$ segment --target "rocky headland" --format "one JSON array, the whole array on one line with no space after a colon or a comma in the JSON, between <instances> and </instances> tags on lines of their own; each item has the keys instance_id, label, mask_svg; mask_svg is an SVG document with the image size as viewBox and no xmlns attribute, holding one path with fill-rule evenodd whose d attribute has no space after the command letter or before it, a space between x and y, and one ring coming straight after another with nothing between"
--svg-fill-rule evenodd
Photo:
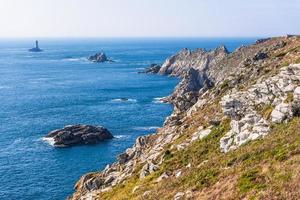
<instances>
[{"instance_id":1,"label":"rocky headland","mask_svg":"<svg viewBox=\"0 0 300 200\"><path fill-rule=\"evenodd\" d=\"M104 52L100 52L98 53L97 53L94 55L88 57L88 61L89 60L93 62L99 63L108 62L114 62L113 60L108 58Z\"/></svg>"},{"instance_id":2,"label":"rocky headland","mask_svg":"<svg viewBox=\"0 0 300 200\"><path fill-rule=\"evenodd\" d=\"M210 51L199 49L192 51L185 49L167 59L159 69L155 69L156 74L180 77L181 81L167 100L174 105L174 112L165 121L164 125L153 134L137 138L135 144L117 157L117 162L108 165L102 171L90 173L82 176L75 186L75 193L68 198L75 200L83 199L232 199L300 199L299 185L300 181L300 133L300 36L287 36L257 40L255 44L248 46L243 46L230 53L222 46Z\"/></svg>"},{"instance_id":3,"label":"rocky headland","mask_svg":"<svg viewBox=\"0 0 300 200\"><path fill-rule=\"evenodd\" d=\"M52 140L52 142L55 147L68 147L76 145L78 145L95 144L108 139L112 139L113 135L105 128L101 126L81 125L68 125L61 129L59 129L49 132L45 137L45 139L50 140Z\"/></svg>"}]
</instances>

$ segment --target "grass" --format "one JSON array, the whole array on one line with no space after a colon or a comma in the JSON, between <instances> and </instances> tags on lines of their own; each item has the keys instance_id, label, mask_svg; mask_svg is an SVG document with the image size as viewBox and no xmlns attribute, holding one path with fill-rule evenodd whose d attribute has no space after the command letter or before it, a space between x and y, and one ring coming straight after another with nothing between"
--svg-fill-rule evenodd
<instances>
[{"instance_id":1,"label":"grass","mask_svg":"<svg viewBox=\"0 0 300 200\"><path fill-rule=\"evenodd\" d=\"M263 105L257 108L259 114L265 119L268 120L270 118L271 114L274 109L275 108L271 105Z\"/></svg>"},{"instance_id":2,"label":"grass","mask_svg":"<svg viewBox=\"0 0 300 200\"><path fill-rule=\"evenodd\" d=\"M197 141L191 144L186 150L180 151L173 151L168 150L164 152L165 160L161 166L159 171L142 180L138 179L138 172L125 183L120 186L115 187L111 192L104 193L102 199L143 199L142 196L145 191L150 191L146 199L173 199L174 195L179 191L183 191L192 190L194 194L201 196L204 199L217 199L220 195L224 197L228 194L228 199L239 199L243 198L254 199L298 199L300 196L300 191L292 188L297 188L297 184L300 180L299 172L300 168L300 118L297 118L286 124L275 125L271 133L263 139L251 142L235 151L230 152L226 154L221 153L219 149L219 140L229 129L229 119L224 120L219 126L212 129L211 134L202 140ZM164 171L172 172L181 168L183 173L182 177L177 179L173 177L165 180L159 183L154 182ZM141 188L134 193L131 192L136 185ZM186 168L187 163L192 165L190 169Z\"/></svg>"},{"instance_id":3,"label":"grass","mask_svg":"<svg viewBox=\"0 0 300 200\"><path fill-rule=\"evenodd\" d=\"M287 96L284 102L286 103L290 103L293 102L294 98L292 91L291 93L290 91L287 95Z\"/></svg>"},{"instance_id":4,"label":"grass","mask_svg":"<svg viewBox=\"0 0 300 200\"><path fill-rule=\"evenodd\" d=\"M242 174L238 180L237 186L240 192L242 193L246 193L252 190L258 190L263 189L267 186L265 184L264 177L258 173L261 171L257 169L250 169Z\"/></svg>"}]
</instances>

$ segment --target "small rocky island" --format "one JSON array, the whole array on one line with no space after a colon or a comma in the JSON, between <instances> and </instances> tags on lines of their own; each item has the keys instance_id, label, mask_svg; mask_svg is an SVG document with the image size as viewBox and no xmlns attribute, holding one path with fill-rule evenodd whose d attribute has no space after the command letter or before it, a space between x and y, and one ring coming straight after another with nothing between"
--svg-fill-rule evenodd
<instances>
[{"instance_id":1,"label":"small rocky island","mask_svg":"<svg viewBox=\"0 0 300 200\"><path fill-rule=\"evenodd\" d=\"M35 43L36 44L35 47L28 50L30 52L41 52L42 51L39 47L38 40L36 40Z\"/></svg>"},{"instance_id":2,"label":"small rocky island","mask_svg":"<svg viewBox=\"0 0 300 200\"><path fill-rule=\"evenodd\" d=\"M113 135L105 128L101 126L81 125L68 125L61 129L59 129L52 131L46 136L44 137L47 139L51 139L55 147L67 147L76 145L89 144L95 144L104 140L113 138Z\"/></svg>"},{"instance_id":3,"label":"small rocky island","mask_svg":"<svg viewBox=\"0 0 300 200\"><path fill-rule=\"evenodd\" d=\"M108 62L114 62L114 61L108 58L104 52L100 52L98 53L97 53L94 55L88 57L88 61L89 60L93 62L99 63Z\"/></svg>"},{"instance_id":4,"label":"small rocky island","mask_svg":"<svg viewBox=\"0 0 300 200\"><path fill-rule=\"evenodd\" d=\"M152 64L143 71L139 72L140 73L155 74L157 74L161 68L161 66L157 64L154 63Z\"/></svg>"}]
</instances>

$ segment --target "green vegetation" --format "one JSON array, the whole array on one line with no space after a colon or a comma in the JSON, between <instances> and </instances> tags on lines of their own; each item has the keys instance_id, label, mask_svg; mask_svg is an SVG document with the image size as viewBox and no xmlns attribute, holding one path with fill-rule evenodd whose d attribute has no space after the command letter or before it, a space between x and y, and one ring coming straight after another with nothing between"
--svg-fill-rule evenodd
<instances>
[{"instance_id":1,"label":"green vegetation","mask_svg":"<svg viewBox=\"0 0 300 200\"><path fill-rule=\"evenodd\" d=\"M229 129L230 120L226 119L217 127L213 128L211 134L202 140L196 141L183 151L166 150L164 153L165 160L161 166L159 171L154 173L142 180L139 179L138 170L136 170L135 175L124 183L116 187L110 192L103 193L103 199L140 199L144 192L149 191L146 199L172 199L177 192L190 190L195 192L201 192L205 187L205 193L200 193L203 198L217 199L220 195L224 196L228 195L232 199L239 199L247 197L249 199L268 199L272 198L281 199L297 199L300 195L300 191L296 189L300 179L300 118L297 118L286 124L275 125L271 133L263 139L254 141L226 154L221 153L219 149L219 140ZM173 172L179 169L182 170L183 176L179 178L172 177L156 184L155 180L164 172ZM132 193L132 189L139 185L139 189ZM190 164L191 168L185 167Z\"/></svg>"},{"instance_id":2,"label":"green vegetation","mask_svg":"<svg viewBox=\"0 0 300 200\"><path fill-rule=\"evenodd\" d=\"M263 105L256 109L258 110L258 111L264 119L268 120L270 118L271 114L274 109L275 108L271 105L265 105L267 104Z\"/></svg>"},{"instance_id":3,"label":"green vegetation","mask_svg":"<svg viewBox=\"0 0 300 200\"><path fill-rule=\"evenodd\" d=\"M264 177L260 175L259 174L259 170L255 169L251 169L251 170L244 172L238 180L237 186L238 186L240 192L243 193L247 193L247 192L255 189L257 190L265 188L266 186L264 183Z\"/></svg>"},{"instance_id":4,"label":"green vegetation","mask_svg":"<svg viewBox=\"0 0 300 200\"><path fill-rule=\"evenodd\" d=\"M290 92L287 94L287 98L285 99L285 103L291 103L293 100L294 99L293 94L294 93Z\"/></svg>"}]
</instances>

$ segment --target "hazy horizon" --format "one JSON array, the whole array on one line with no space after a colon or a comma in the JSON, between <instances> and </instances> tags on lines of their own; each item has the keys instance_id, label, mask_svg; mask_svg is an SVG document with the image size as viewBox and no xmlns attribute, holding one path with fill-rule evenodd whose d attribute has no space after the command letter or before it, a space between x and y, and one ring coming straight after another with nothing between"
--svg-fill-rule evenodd
<instances>
[{"instance_id":1,"label":"hazy horizon","mask_svg":"<svg viewBox=\"0 0 300 200\"><path fill-rule=\"evenodd\" d=\"M83 1L77 0L1 0L0 15L0 25L1 27L0 38L237 38L255 38L275 36L280 36L288 34L300 34L300 26L297 26L297 22L300 18L300 1L296 0L289 0L284 2L280 0L254 0L247 2L242 2L238 0L230 0L226 1L216 0L207 1L191 0L186 1L182 0L114 0L107 1L101 0L87 0Z\"/></svg>"}]
</instances>

